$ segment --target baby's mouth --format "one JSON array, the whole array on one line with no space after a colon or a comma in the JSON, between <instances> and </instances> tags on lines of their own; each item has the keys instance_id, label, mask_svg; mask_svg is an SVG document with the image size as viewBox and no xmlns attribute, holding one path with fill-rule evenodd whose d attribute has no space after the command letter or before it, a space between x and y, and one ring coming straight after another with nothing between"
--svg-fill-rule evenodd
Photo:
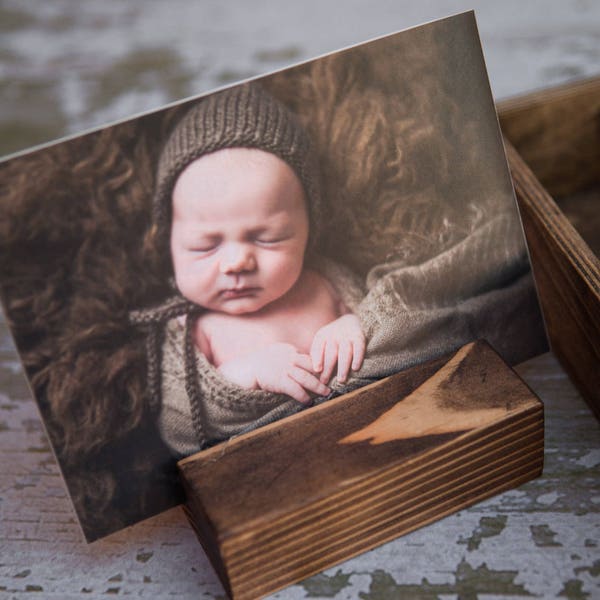
<instances>
[{"instance_id":1,"label":"baby's mouth","mask_svg":"<svg viewBox=\"0 0 600 600\"><path fill-rule=\"evenodd\" d=\"M225 299L234 299L244 297L253 296L258 292L259 288L257 287L251 287L237 287L225 289L220 292L221 297Z\"/></svg>"}]
</instances>

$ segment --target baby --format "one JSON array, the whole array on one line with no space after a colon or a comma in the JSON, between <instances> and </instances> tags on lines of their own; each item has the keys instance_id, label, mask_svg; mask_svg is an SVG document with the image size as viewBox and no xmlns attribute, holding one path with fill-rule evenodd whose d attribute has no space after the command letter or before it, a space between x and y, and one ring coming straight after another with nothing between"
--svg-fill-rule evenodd
<instances>
[{"instance_id":1,"label":"baby","mask_svg":"<svg viewBox=\"0 0 600 600\"><path fill-rule=\"evenodd\" d=\"M315 160L306 134L292 113L255 84L242 85L208 97L187 113L167 140L158 167L154 212L158 235L170 250L177 291L197 310L178 319L179 330L187 327L200 366L204 358L224 379L238 388L282 394L304 404L313 397L331 394L329 383L337 367L337 380L342 383L363 364L365 338L358 318L352 313L342 295L314 258L320 212L320 199ZM214 412L203 391L191 405L199 404L197 420L207 421ZM165 393L163 381L163 418L165 411ZM187 392L196 385L186 381Z\"/></svg>"},{"instance_id":2,"label":"baby","mask_svg":"<svg viewBox=\"0 0 600 600\"><path fill-rule=\"evenodd\" d=\"M302 402L308 402L311 393L322 396L332 392L327 385L337 364L337 381L346 382L350 369L358 370L362 363L365 345L359 319L350 312L330 283L317 271L306 267L304 263L309 227L305 196L302 184L290 166L273 154L254 148L223 149L196 159L183 170L174 187L171 235L171 253L177 287L185 298L207 309L195 322L193 337L196 346L225 377L244 388L284 393Z\"/></svg>"}]
</instances>

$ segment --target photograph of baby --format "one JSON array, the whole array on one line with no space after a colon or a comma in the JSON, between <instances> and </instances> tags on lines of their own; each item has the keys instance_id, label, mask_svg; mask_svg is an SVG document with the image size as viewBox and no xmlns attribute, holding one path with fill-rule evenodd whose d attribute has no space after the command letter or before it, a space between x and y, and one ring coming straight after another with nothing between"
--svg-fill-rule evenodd
<instances>
[{"instance_id":1,"label":"photograph of baby","mask_svg":"<svg viewBox=\"0 0 600 600\"><path fill-rule=\"evenodd\" d=\"M96 539L181 502L182 494L175 467L177 460L483 338L512 365L545 351L547 343L473 15L467 12L342 51L6 160L0 166L0 289L4 310L87 540Z\"/></svg>"},{"instance_id":2,"label":"photograph of baby","mask_svg":"<svg viewBox=\"0 0 600 600\"><path fill-rule=\"evenodd\" d=\"M162 408L159 420L162 436L181 457L307 406L314 398L332 395L329 383L335 370L337 383L345 384L351 371L358 371L363 361L366 340L359 318L351 311L364 296L359 279L346 267L318 255L318 238L322 213L317 159L306 131L292 113L257 83L252 82L217 93L194 106L179 122L165 144L158 163L154 212L154 231L157 247L168 250L180 302L171 298L166 305L132 315L135 321L159 322L167 315L160 373L150 379L162 385L154 390ZM158 352L152 363L159 364Z\"/></svg>"}]
</instances>

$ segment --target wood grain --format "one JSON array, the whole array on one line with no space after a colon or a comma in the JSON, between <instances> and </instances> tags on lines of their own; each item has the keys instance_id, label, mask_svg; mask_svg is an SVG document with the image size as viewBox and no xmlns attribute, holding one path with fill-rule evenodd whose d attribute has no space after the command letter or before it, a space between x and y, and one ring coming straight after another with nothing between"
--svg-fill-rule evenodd
<instances>
[{"instance_id":1,"label":"wood grain","mask_svg":"<svg viewBox=\"0 0 600 600\"><path fill-rule=\"evenodd\" d=\"M535 279L552 349L599 419L600 412L600 262L550 196L512 145L506 141L507 153L528 245Z\"/></svg>"},{"instance_id":2,"label":"wood grain","mask_svg":"<svg viewBox=\"0 0 600 600\"><path fill-rule=\"evenodd\" d=\"M569 195L600 184L600 76L543 90L500 102L498 106L499 119L503 133L510 141L547 191L555 198Z\"/></svg>"},{"instance_id":3,"label":"wood grain","mask_svg":"<svg viewBox=\"0 0 600 600\"><path fill-rule=\"evenodd\" d=\"M454 354L413 368L183 460L178 464L188 493L187 514L228 593L234 598L258 598L498 492L516 486L540 474L543 460L543 413L540 401L486 343L477 341ZM415 419L415 398L421 398L423 418Z\"/></svg>"},{"instance_id":4,"label":"wood grain","mask_svg":"<svg viewBox=\"0 0 600 600\"><path fill-rule=\"evenodd\" d=\"M507 152L551 347L599 419L600 415L600 264L596 252L600 247L600 213L597 208L600 197L600 76L507 100L498 105L500 123L507 142Z\"/></svg>"}]
</instances>

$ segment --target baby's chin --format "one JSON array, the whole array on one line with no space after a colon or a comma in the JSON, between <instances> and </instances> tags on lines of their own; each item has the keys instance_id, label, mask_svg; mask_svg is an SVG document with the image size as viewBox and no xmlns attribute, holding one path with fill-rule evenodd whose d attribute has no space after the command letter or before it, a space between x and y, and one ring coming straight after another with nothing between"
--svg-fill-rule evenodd
<instances>
[{"instance_id":1,"label":"baby's chin","mask_svg":"<svg viewBox=\"0 0 600 600\"><path fill-rule=\"evenodd\" d=\"M238 298L221 302L211 307L206 307L210 310L233 316L238 316L256 313L266 306L267 302L261 301L255 298Z\"/></svg>"},{"instance_id":2,"label":"baby's chin","mask_svg":"<svg viewBox=\"0 0 600 600\"><path fill-rule=\"evenodd\" d=\"M280 295L267 294L264 289L258 287L245 290L236 293L235 291L218 293L208 298L202 298L196 297L188 299L209 311L234 316L239 316L257 313L272 306L286 294Z\"/></svg>"}]
</instances>

